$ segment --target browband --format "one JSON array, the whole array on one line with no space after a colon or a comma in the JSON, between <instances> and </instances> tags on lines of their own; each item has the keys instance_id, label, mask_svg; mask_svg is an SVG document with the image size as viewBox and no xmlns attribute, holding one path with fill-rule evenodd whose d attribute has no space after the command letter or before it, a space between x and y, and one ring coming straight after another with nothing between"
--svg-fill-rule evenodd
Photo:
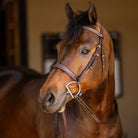
<instances>
[{"instance_id":1,"label":"browband","mask_svg":"<svg viewBox=\"0 0 138 138\"><path fill-rule=\"evenodd\" d=\"M94 33L98 36L102 38L103 38L103 34L100 33L92 28L87 26L83 26L83 28L90 31Z\"/></svg>"}]
</instances>

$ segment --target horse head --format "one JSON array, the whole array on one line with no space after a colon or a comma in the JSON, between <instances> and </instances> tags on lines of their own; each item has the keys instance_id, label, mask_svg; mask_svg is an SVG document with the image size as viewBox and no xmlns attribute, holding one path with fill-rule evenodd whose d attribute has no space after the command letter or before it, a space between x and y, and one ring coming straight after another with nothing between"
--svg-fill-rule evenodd
<instances>
[{"instance_id":1,"label":"horse head","mask_svg":"<svg viewBox=\"0 0 138 138\"><path fill-rule=\"evenodd\" d=\"M83 11L75 12L72 9L69 4L66 4L65 9L68 20L67 26L64 39L57 44L57 49L58 55L57 64L53 67L40 91L40 96L41 106L44 111L51 113L58 111L59 112L64 111L66 103L67 103L79 92L79 94L85 95L88 91L96 88L105 80L107 76L114 74L114 56L113 52L112 41L108 33L104 27L103 28L98 19L96 9L94 5L91 2L87 11Z\"/></svg>"}]
</instances>

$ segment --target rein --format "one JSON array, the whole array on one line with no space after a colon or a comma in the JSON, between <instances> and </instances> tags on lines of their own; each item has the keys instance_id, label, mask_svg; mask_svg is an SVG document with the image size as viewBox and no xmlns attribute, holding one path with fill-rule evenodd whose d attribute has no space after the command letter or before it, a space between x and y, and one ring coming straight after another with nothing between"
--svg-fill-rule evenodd
<instances>
[{"instance_id":1,"label":"rein","mask_svg":"<svg viewBox=\"0 0 138 138\"><path fill-rule=\"evenodd\" d=\"M55 121L54 119L55 125L54 123L55 129L55 138L58 138L59 130L59 125L58 127L59 119L59 114L63 115L62 116L63 124L63 131L62 138L65 138L66 136L67 131L66 133L67 128L67 124L65 112L60 113L56 112L55 115Z\"/></svg>"},{"instance_id":2,"label":"rein","mask_svg":"<svg viewBox=\"0 0 138 138\"><path fill-rule=\"evenodd\" d=\"M117 119L118 113L118 109L116 100L114 100L115 112L114 118L108 121L104 122L100 120L99 119L94 113L80 97L82 95L81 91L81 87L80 83L83 77L87 72L88 70L92 69L94 64L99 56L99 52L101 48L101 56L102 70L102 74L101 81L103 80L104 72L104 62L103 45L103 32L102 27L101 27L100 33L92 28L87 26L85 26L82 28L92 32L93 33L95 33L99 38L99 42L94 53L91 58L87 65L84 69L79 76L77 76L69 69L63 65L58 63L56 63L53 67L53 68L57 68L63 71L69 75L74 81L69 82L66 86L67 90L67 94L68 92L72 98L77 100L91 115L94 119L95 121L101 124L108 124L112 122ZM77 84L78 86L78 92L74 94L73 95L70 89L69 86L70 85L72 84Z\"/></svg>"}]
</instances>

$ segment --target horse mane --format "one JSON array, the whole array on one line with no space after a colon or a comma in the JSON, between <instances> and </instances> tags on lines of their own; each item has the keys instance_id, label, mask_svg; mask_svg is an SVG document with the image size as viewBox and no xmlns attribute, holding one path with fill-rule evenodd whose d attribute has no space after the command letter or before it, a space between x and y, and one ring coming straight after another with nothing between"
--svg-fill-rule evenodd
<instances>
[{"instance_id":1,"label":"horse mane","mask_svg":"<svg viewBox=\"0 0 138 138\"><path fill-rule=\"evenodd\" d=\"M78 40L77 39L80 35L82 31L82 27L84 26L93 25L97 24L96 23L95 19L94 21L93 19L92 24L90 21L88 17L88 11L78 11L79 14L75 15L75 17L71 20L69 22L66 27L66 29L65 36L68 42L70 42L74 40Z\"/></svg>"}]
</instances>

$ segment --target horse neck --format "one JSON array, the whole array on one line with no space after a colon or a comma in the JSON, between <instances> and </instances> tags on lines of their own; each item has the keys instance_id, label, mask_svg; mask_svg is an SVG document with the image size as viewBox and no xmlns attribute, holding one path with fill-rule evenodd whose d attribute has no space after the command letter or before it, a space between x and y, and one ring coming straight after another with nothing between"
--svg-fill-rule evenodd
<instances>
[{"instance_id":1,"label":"horse neck","mask_svg":"<svg viewBox=\"0 0 138 138\"><path fill-rule=\"evenodd\" d=\"M112 117L114 110L114 75L110 76L107 76L105 80L96 88L92 90L87 91L82 97L83 100L87 105L97 116L100 120L104 120L105 121L110 119L110 117ZM87 112L81 105L80 107L83 111ZM89 114L84 114L87 115Z\"/></svg>"}]
</instances>

